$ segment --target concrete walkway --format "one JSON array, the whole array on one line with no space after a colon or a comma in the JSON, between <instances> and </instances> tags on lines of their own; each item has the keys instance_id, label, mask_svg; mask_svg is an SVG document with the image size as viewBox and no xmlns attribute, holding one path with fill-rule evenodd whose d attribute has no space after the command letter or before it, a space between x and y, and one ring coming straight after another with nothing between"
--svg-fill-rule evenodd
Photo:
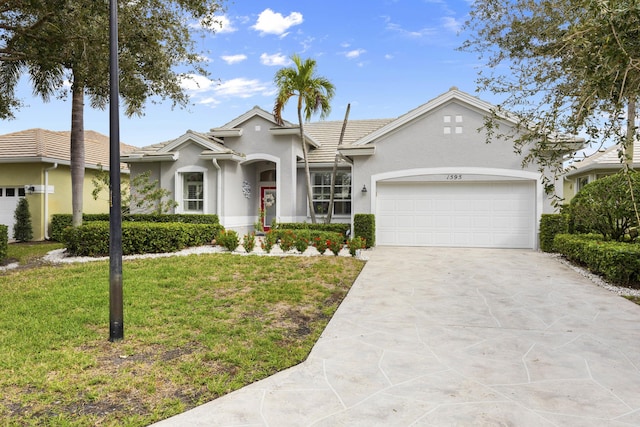
<instances>
[{"instance_id":1,"label":"concrete walkway","mask_svg":"<svg viewBox=\"0 0 640 427\"><path fill-rule=\"evenodd\" d=\"M640 307L593 284L589 280L544 254L523 250L378 247L369 254L371 258L306 362L156 425L163 426L599 426L640 426Z\"/></svg>"}]
</instances>

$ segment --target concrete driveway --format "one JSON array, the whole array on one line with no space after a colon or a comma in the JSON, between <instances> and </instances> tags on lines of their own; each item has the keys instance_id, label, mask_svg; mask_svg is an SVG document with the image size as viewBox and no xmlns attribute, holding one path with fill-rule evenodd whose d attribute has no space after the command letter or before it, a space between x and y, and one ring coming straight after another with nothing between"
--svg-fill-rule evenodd
<instances>
[{"instance_id":1,"label":"concrete driveway","mask_svg":"<svg viewBox=\"0 0 640 427\"><path fill-rule=\"evenodd\" d=\"M163 426L565 426L640 426L640 307L601 288L545 254L524 250L378 247L369 254L371 258L306 362L156 425Z\"/></svg>"}]
</instances>

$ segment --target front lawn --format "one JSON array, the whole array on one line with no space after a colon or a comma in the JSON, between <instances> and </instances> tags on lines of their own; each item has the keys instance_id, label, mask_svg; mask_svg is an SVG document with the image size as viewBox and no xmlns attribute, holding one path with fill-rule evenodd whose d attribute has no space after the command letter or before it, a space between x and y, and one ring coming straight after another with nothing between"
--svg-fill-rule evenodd
<instances>
[{"instance_id":1,"label":"front lawn","mask_svg":"<svg viewBox=\"0 0 640 427\"><path fill-rule=\"evenodd\" d=\"M5 425L116 425L143 426L186 410L301 362L307 355L363 267L363 262L351 257L274 257L210 254L125 261L123 269L125 340L121 343L109 343L109 265L107 261L59 266L43 266L0 273L0 385L3 397L0 406L0 417Z\"/></svg>"}]
</instances>

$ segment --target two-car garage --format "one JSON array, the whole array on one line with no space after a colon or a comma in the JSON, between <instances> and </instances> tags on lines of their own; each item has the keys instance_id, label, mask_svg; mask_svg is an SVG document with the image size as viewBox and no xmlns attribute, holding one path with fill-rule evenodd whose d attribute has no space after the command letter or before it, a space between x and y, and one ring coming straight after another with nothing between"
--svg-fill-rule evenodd
<instances>
[{"instance_id":1,"label":"two-car garage","mask_svg":"<svg viewBox=\"0 0 640 427\"><path fill-rule=\"evenodd\" d=\"M377 245L509 248L535 248L537 214L536 203L536 181L528 179L518 180L495 180L463 181L461 175L446 175L443 181L427 182L411 182L381 181L377 182L375 206L376 217Z\"/></svg>"}]
</instances>

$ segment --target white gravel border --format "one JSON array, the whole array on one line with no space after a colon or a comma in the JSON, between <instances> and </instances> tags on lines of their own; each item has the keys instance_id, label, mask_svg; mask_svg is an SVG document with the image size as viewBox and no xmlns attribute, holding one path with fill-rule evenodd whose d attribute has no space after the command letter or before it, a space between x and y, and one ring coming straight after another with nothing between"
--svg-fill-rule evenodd
<instances>
[{"instance_id":1,"label":"white gravel border","mask_svg":"<svg viewBox=\"0 0 640 427\"><path fill-rule=\"evenodd\" d=\"M622 296L631 296L640 297L640 289L636 289L618 286L612 284L607 282L599 276L582 267L576 265L572 263L559 253L547 253L548 256L567 266L592 281L596 285Z\"/></svg>"}]
</instances>

